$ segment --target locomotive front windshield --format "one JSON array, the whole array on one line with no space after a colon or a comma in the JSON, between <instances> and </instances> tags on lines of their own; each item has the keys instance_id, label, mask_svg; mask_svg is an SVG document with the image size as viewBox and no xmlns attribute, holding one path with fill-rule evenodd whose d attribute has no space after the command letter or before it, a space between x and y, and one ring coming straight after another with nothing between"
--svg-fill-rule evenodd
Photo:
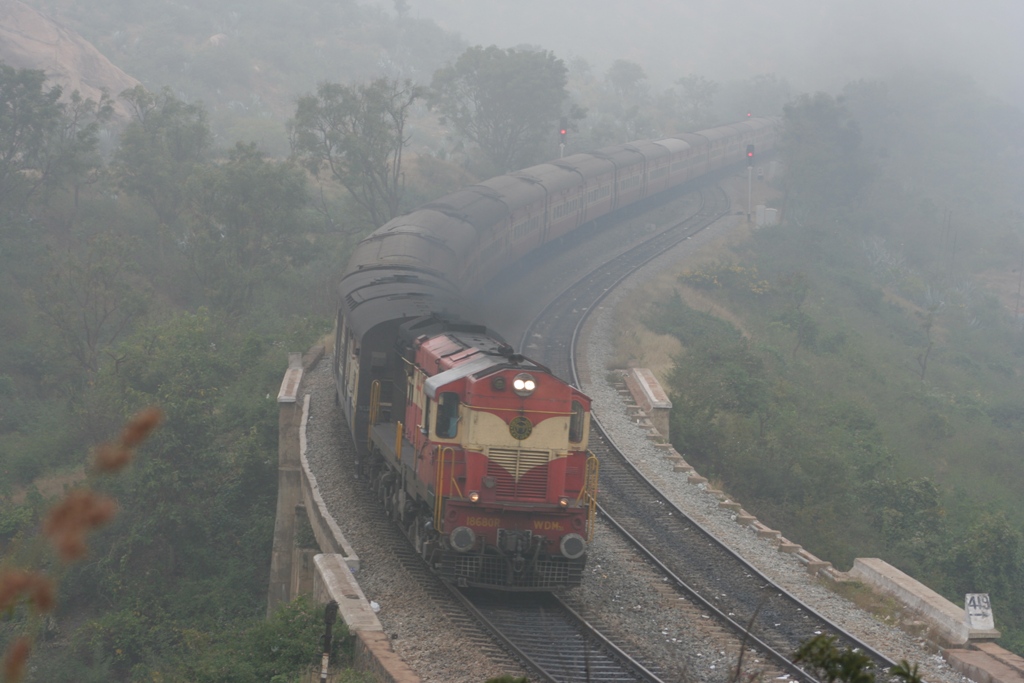
<instances>
[{"instance_id":1,"label":"locomotive front windshield","mask_svg":"<svg viewBox=\"0 0 1024 683\"><path fill-rule=\"evenodd\" d=\"M440 393L435 426L435 432L437 437L447 439L456 437L458 429L459 413L459 395L454 392L444 392Z\"/></svg>"}]
</instances>

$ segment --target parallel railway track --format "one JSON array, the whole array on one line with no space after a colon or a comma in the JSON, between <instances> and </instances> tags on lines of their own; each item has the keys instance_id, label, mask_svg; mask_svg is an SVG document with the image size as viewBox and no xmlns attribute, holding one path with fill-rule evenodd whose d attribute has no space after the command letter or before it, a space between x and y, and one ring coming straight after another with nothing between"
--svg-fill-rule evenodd
<instances>
[{"instance_id":1,"label":"parallel railway track","mask_svg":"<svg viewBox=\"0 0 1024 683\"><path fill-rule=\"evenodd\" d=\"M819 633L834 634L842 647L857 648L870 655L881 670L895 663L818 614L767 578L686 515L636 469L603 432L595 418L591 433L591 448L601 461L600 513L614 527L651 562L660 568L682 593L712 613L748 645L773 661L779 669L797 679L814 680L790 660L790 655L803 642ZM531 357L549 366L558 376L571 377L579 387L574 350L586 317L617 284L660 254L707 227L729 211L728 199L718 187L702 190L701 208L693 215L601 267L570 286L545 309L524 334L523 347Z\"/></svg>"}]
</instances>

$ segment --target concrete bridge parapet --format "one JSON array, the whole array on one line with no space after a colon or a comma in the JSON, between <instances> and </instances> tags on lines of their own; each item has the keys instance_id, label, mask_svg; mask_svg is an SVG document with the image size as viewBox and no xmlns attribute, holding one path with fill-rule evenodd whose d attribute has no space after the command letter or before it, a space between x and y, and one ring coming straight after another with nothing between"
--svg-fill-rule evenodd
<instances>
[{"instance_id":1,"label":"concrete bridge parapet","mask_svg":"<svg viewBox=\"0 0 1024 683\"><path fill-rule=\"evenodd\" d=\"M878 558L856 558L854 564L849 573L851 577L894 597L899 601L923 615L932 624L941 640L947 645L960 646L974 640L992 640L1000 637L1000 631L971 629L968 625L964 610L898 569Z\"/></svg>"},{"instance_id":2,"label":"concrete bridge parapet","mask_svg":"<svg viewBox=\"0 0 1024 683\"><path fill-rule=\"evenodd\" d=\"M302 403L298 401L299 391L304 370L301 353L289 353L289 365L282 382L277 398L279 409L279 473L278 496L268 592L268 616L280 604L289 602L292 596L296 519L296 506L302 502L301 485L299 433L302 417Z\"/></svg>"},{"instance_id":3,"label":"concrete bridge parapet","mask_svg":"<svg viewBox=\"0 0 1024 683\"><path fill-rule=\"evenodd\" d=\"M666 442L670 439L669 427L672 404L660 383L651 370L644 368L632 368L625 374L625 382L638 408L645 414L651 425Z\"/></svg>"}]
</instances>

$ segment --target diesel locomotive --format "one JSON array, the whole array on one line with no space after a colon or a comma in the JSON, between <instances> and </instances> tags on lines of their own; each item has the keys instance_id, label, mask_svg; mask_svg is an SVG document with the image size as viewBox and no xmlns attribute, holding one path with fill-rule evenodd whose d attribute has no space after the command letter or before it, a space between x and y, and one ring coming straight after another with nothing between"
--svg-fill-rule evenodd
<instances>
[{"instance_id":1,"label":"diesel locomotive","mask_svg":"<svg viewBox=\"0 0 1024 683\"><path fill-rule=\"evenodd\" d=\"M341 281L333 363L338 400L360 453L360 467L386 508L435 570L453 583L508 590L548 590L580 583L593 528L599 467L586 448L590 425L590 398L540 365L518 354L495 332L463 320L468 296L509 265L589 221L743 160L752 150L769 151L776 144L778 121L755 118L731 125L654 141L644 140L574 155L491 179L450 194L385 224L357 245Z\"/></svg>"}]
</instances>

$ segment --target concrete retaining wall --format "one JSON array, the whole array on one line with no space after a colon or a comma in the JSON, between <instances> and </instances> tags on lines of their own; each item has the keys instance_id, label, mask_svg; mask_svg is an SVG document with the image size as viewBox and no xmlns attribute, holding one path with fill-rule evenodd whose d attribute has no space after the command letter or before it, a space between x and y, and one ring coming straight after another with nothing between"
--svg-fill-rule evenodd
<instances>
[{"instance_id":1,"label":"concrete retaining wall","mask_svg":"<svg viewBox=\"0 0 1024 683\"><path fill-rule=\"evenodd\" d=\"M971 640L991 640L1001 636L997 630L985 630L969 629L964 610L903 572L878 558L857 558L848 575L882 592L892 596L927 619L945 644L960 646Z\"/></svg>"},{"instance_id":2,"label":"concrete retaining wall","mask_svg":"<svg viewBox=\"0 0 1024 683\"><path fill-rule=\"evenodd\" d=\"M944 651L943 655L950 667L977 683L1024 683L1024 659L992 643L981 643L973 650L957 649Z\"/></svg>"},{"instance_id":3,"label":"concrete retaining wall","mask_svg":"<svg viewBox=\"0 0 1024 683\"><path fill-rule=\"evenodd\" d=\"M345 538L340 528L328 511L306 456L306 428L308 420L310 395L304 396L304 404L299 432L301 475L300 485L303 503L319 547L324 552L343 556L351 571L358 571L360 566L358 557Z\"/></svg>"},{"instance_id":4,"label":"concrete retaining wall","mask_svg":"<svg viewBox=\"0 0 1024 683\"><path fill-rule=\"evenodd\" d=\"M304 355L296 353L289 354L289 367L285 374L278 397L279 411L279 483L277 512L268 597L268 615L280 604L310 593L320 605L335 600L339 605L339 614L355 640L355 668L370 673L381 683L420 683L420 679L393 650L391 643L353 575L360 567L359 559L326 506L306 457L306 433L311 396L301 392L303 376L315 367L326 351L322 346L316 346ZM321 552L300 548L296 544L297 515L305 515L309 521Z\"/></svg>"},{"instance_id":5,"label":"concrete retaining wall","mask_svg":"<svg viewBox=\"0 0 1024 683\"><path fill-rule=\"evenodd\" d=\"M659 437L665 441L669 442L669 423L672 404L663 388L651 370L644 368L632 368L625 373L625 382L635 402Z\"/></svg>"},{"instance_id":6,"label":"concrete retaining wall","mask_svg":"<svg viewBox=\"0 0 1024 683\"><path fill-rule=\"evenodd\" d=\"M279 483L268 593L268 615L272 613L278 605L289 602L292 598L291 589L293 582L293 564L296 525L295 508L301 501L301 480L299 450L299 431L301 422L302 404L298 399L303 370L302 353L289 353L289 363L277 399L279 407Z\"/></svg>"},{"instance_id":7,"label":"concrete retaining wall","mask_svg":"<svg viewBox=\"0 0 1024 683\"><path fill-rule=\"evenodd\" d=\"M355 669L369 673L382 683L420 683L421 679L393 650L390 638L385 634L379 621L358 584L344 557L333 554L319 554L314 558L315 572L313 583L313 598L322 605L334 599L338 604L340 616L355 639Z\"/></svg>"}]
</instances>

